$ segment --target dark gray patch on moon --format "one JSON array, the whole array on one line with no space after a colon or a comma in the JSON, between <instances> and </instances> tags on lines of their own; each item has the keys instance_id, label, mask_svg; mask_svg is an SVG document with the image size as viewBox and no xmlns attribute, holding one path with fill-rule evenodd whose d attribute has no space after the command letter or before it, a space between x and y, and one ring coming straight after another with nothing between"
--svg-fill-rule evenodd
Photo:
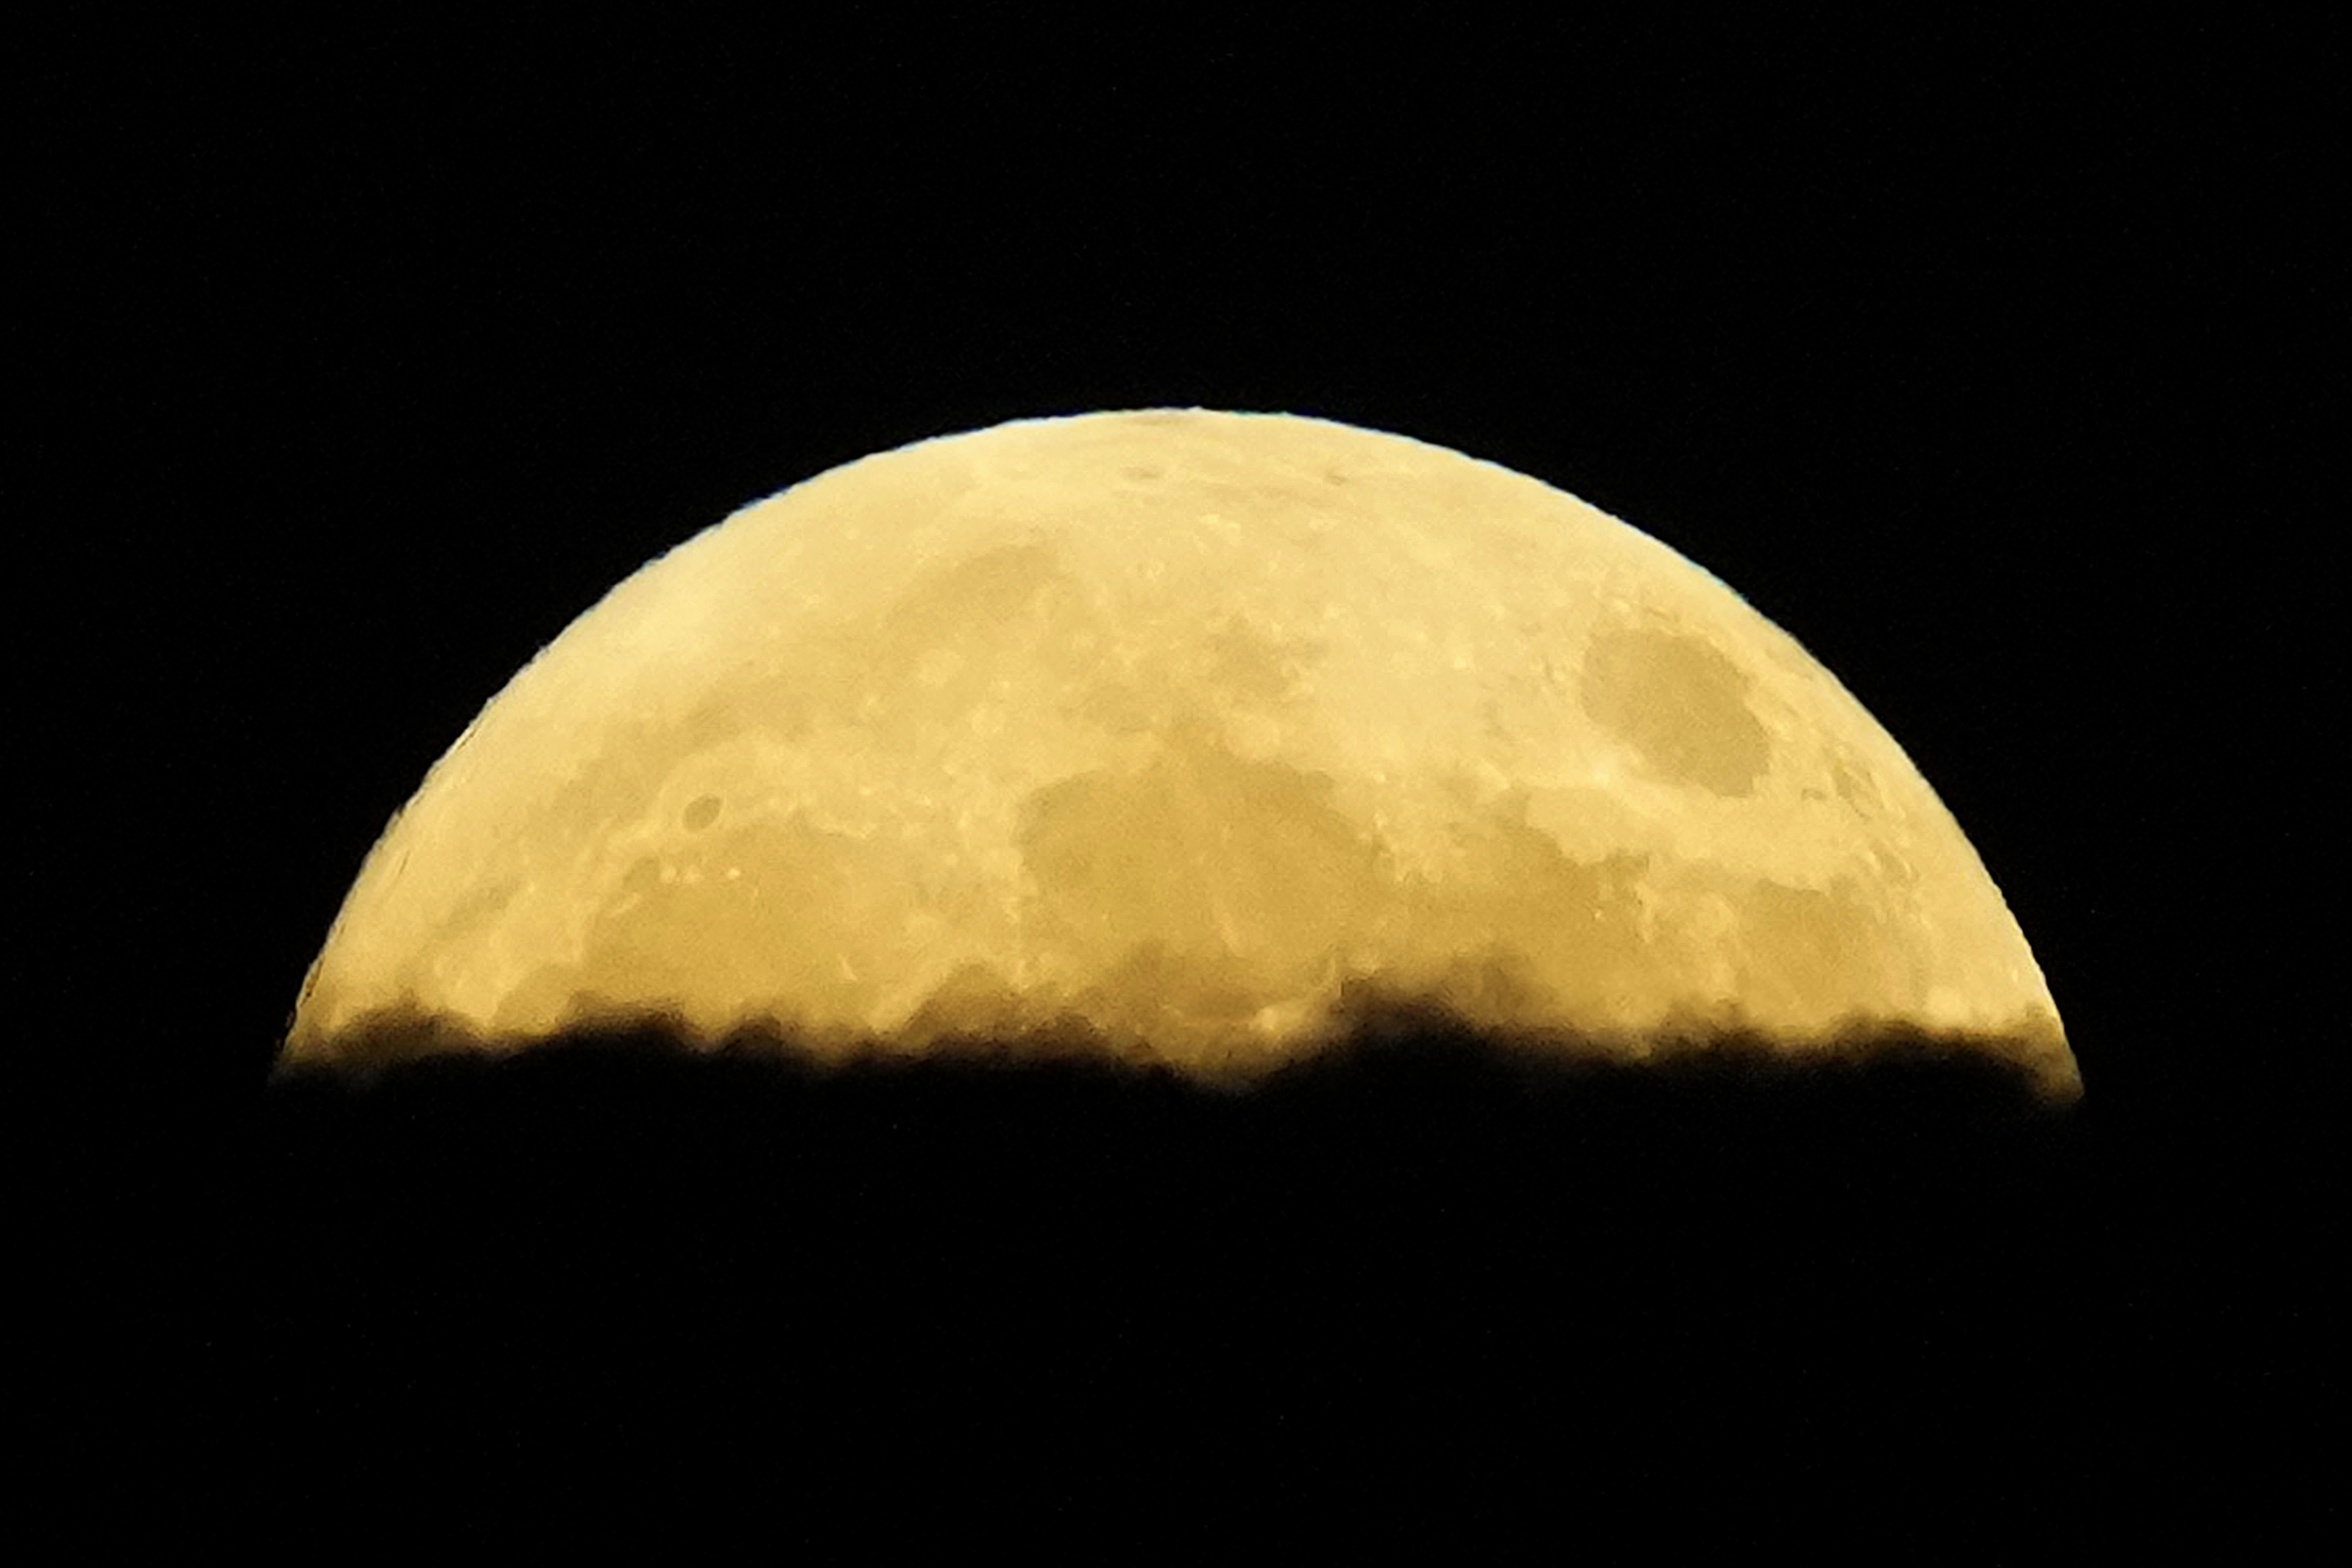
<instances>
[{"instance_id":1,"label":"dark gray patch on moon","mask_svg":"<svg viewBox=\"0 0 2352 1568\"><path fill-rule=\"evenodd\" d=\"M1595 636L1586 649L1580 694L1580 705L1596 724L1635 752L1649 770L1673 782L1727 796L1748 795L1771 766L1771 739L1745 700L1749 679L1717 649L1699 637L1671 631L1644 627L1609 629Z\"/></svg>"},{"instance_id":2,"label":"dark gray patch on moon","mask_svg":"<svg viewBox=\"0 0 2352 1568\"><path fill-rule=\"evenodd\" d=\"M432 941L436 946L448 945L462 942L503 911L523 887L520 878L484 882L467 893L439 925Z\"/></svg>"}]
</instances>

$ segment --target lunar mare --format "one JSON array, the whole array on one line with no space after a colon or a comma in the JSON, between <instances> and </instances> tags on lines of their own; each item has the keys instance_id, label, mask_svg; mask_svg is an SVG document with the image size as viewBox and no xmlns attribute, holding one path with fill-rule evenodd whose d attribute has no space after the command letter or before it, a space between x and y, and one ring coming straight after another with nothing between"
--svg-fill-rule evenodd
<instances>
[{"instance_id":1,"label":"lunar mare","mask_svg":"<svg viewBox=\"0 0 2352 1568\"><path fill-rule=\"evenodd\" d=\"M438 1018L484 1047L513 1046L618 1013L659 1011L704 1038L770 1023L820 1049L863 1049L1077 1019L1117 1048L1204 1073L1245 1071L1314 1049L1363 991L1441 1004L1477 1024L1638 1055L1690 1026L1739 1026L1799 1052L1882 1025L1977 1035L2063 1094L2079 1083L2053 1003L2023 935L1962 831L1898 746L1825 668L1727 587L1662 543L1533 478L1411 438L1298 416L1167 410L1029 420L922 442L840 467L739 511L629 576L516 675L442 758L370 854L305 984L286 1044L291 1060L326 1059L391 1016Z\"/></svg>"}]
</instances>

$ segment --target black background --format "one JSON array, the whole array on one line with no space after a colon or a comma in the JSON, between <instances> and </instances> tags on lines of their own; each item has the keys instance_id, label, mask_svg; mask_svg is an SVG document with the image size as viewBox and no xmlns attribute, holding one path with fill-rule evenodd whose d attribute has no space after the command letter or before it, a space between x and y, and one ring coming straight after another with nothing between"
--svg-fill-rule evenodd
<instances>
[{"instance_id":1,"label":"black background","mask_svg":"<svg viewBox=\"0 0 2352 1568\"><path fill-rule=\"evenodd\" d=\"M870 1480L911 1499L974 1475L1004 1519L1063 1520L1108 1500L1115 1549L1282 1499L1359 1523L1500 1529L1638 1493L1675 1499L1652 1522L1769 1534L1791 1501L1918 1543L1966 1525L2163 1527L2186 1513L2293 1516L2330 1386L2317 1362L2318 993L2340 922L2307 895L2341 659L2325 651L2321 332L2341 323L2315 265L2318 210L2342 174L2320 125L2313 40L2251 23L2111 30L1915 21L1673 30L1432 16L1398 26L1173 13L1045 26L971 12L761 30L578 22L550 31L61 25L21 57L16 245L31 265L7 323L26 400L12 513L23 754L25 1058L68 1068L18 1110L41 1174L23 1207L58 1328L34 1358L65 1474L119 1523L326 1517L371 1499L466 1519L536 1477L574 1524L712 1481L793 1520ZM866 452L1027 415L1192 405L1315 414L1451 446L1568 488L1705 564L1811 647L1902 742L1966 827L2032 942L2069 1026L2089 1094L2054 1120L1948 1066L1830 1083L1524 1081L1430 1045L1238 1102L1072 1071L946 1071L818 1085L745 1062L682 1067L613 1050L348 1087L266 1079L300 975L383 820L503 680L617 579L735 507ZM888 1531L939 1519L912 1503L864 1517Z\"/></svg>"}]
</instances>

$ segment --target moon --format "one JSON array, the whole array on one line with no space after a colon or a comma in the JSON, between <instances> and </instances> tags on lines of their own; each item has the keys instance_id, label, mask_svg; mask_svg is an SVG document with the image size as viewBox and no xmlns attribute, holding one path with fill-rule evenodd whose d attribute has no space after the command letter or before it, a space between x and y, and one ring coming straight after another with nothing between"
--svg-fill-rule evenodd
<instances>
[{"instance_id":1,"label":"moon","mask_svg":"<svg viewBox=\"0 0 2352 1568\"><path fill-rule=\"evenodd\" d=\"M1887 1027L1962 1036L2070 1097L2080 1079L2047 985L2020 928L1959 826L1895 741L1818 660L1719 581L1659 542L1532 477L1409 437L1288 415L1165 409L1021 420L863 458L750 506L646 565L570 626L481 710L376 842L306 979L284 1045L288 1062L336 1063L390 1029L497 1051L616 1016L656 1015L698 1041L774 1028L824 1056L1076 1026L1101 1048L1206 1077L1247 1075L1320 1048L1368 994L1442 1006L1479 1026L1637 1059L1696 1029L1738 1029L1798 1055Z\"/></svg>"}]
</instances>

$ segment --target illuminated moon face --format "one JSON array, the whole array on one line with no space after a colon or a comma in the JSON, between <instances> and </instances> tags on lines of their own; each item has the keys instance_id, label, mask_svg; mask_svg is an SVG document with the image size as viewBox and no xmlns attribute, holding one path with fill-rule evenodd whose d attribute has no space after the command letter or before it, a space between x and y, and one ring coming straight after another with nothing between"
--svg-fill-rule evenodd
<instances>
[{"instance_id":1,"label":"illuminated moon face","mask_svg":"<svg viewBox=\"0 0 2352 1568\"><path fill-rule=\"evenodd\" d=\"M770 1021L822 1050L896 1047L1081 1017L1113 1047L1202 1072L1245 1071L1315 1047L1343 994L1430 999L1483 1025L1642 1054L1662 1031L1737 1025L1800 1051L1854 1026L1977 1032L2063 1093L2077 1081L2050 994L2017 924L1958 826L1895 743L1822 666L1719 582L1656 541L1531 478L1404 437L1295 416L1164 410L1017 422L863 458L750 507L646 566L565 630L481 712L376 844L309 976L288 1042L293 1059L325 1059L389 1018L426 1016L484 1047L505 1047L616 1014L659 1011L707 1038Z\"/></svg>"}]
</instances>

